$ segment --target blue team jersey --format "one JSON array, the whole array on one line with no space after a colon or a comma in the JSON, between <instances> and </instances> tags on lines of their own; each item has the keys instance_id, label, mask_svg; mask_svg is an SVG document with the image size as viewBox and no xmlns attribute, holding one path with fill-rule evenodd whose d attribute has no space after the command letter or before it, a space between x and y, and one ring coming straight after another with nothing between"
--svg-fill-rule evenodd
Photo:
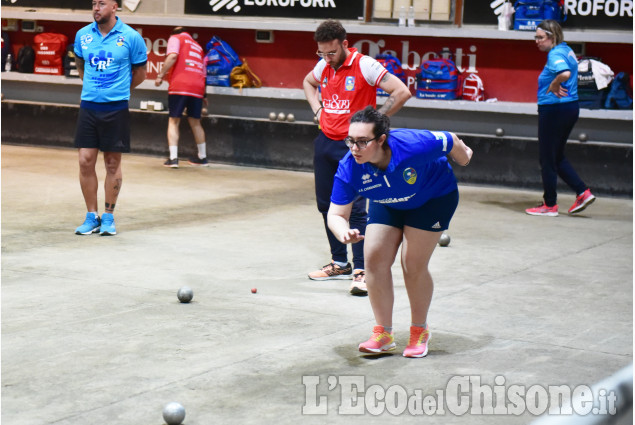
<instances>
[{"instance_id":1,"label":"blue team jersey","mask_svg":"<svg viewBox=\"0 0 635 425\"><path fill-rule=\"evenodd\" d=\"M449 193L457 188L457 182L451 167L448 162L446 156L453 147L453 140L450 133L407 129L395 129L390 132L387 142L392 152L390 163L385 171L380 170L369 163L357 164L349 151L341 161L336 174L331 198L331 202L338 205L345 205L353 201L358 194L373 201L397 209L403 210L417 208L429 200Z\"/></svg>"},{"instance_id":2,"label":"blue team jersey","mask_svg":"<svg viewBox=\"0 0 635 425\"><path fill-rule=\"evenodd\" d=\"M117 22L107 36L103 37L99 30L96 21L84 27L77 32L74 45L74 54L85 61L83 84L81 100L102 103L128 100L130 96L130 88L132 77L132 67L144 65L147 61L147 54L145 42L138 32L124 23L117 17Z\"/></svg>"},{"instance_id":3,"label":"blue team jersey","mask_svg":"<svg viewBox=\"0 0 635 425\"><path fill-rule=\"evenodd\" d=\"M555 46L549 51L546 64L538 79L538 105L572 102L578 100L577 88L578 72L578 65L576 55L565 42ZM560 98L551 92L547 93L550 84L557 75L565 71L571 71L571 77L561 85L568 90L568 95L564 97Z\"/></svg>"}]
</instances>

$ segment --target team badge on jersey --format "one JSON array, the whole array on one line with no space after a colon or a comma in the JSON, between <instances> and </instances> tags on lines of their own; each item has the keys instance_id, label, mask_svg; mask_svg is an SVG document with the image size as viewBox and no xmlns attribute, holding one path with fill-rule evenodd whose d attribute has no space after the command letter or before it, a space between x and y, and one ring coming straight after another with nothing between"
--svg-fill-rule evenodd
<instances>
[{"instance_id":1,"label":"team badge on jersey","mask_svg":"<svg viewBox=\"0 0 635 425\"><path fill-rule=\"evenodd\" d=\"M355 77L351 76L349 76L346 78L345 85L345 90L348 91L354 91L355 87Z\"/></svg>"},{"instance_id":2,"label":"team badge on jersey","mask_svg":"<svg viewBox=\"0 0 635 425\"><path fill-rule=\"evenodd\" d=\"M324 77L323 81L322 82L322 86L324 89L327 85L328 81L327 77Z\"/></svg>"},{"instance_id":3,"label":"team badge on jersey","mask_svg":"<svg viewBox=\"0 0 635 425\"><path fill-rule=\"evenodd\" d=\"M404 170L403 175L404 179L407 183L412 185L416 182L417 176L416 170L410 167L409 167Z\"/></svg>"},{"instance_id":4,"label":"team badge on jersey","mask_svg":"<svg viewBox=\"0 0 635 425\"><path fill-rule=\"evenodd\" d=\"M81 46L83 49L87 49L87 45L91 43L93 40L93 39L92 35L88 34L85 34L80 37Z\"/></svg>"},{"instance_id":5,"label":"team badge on jersey","mask_svg":"<svg viewBox=\"0 0 635 425\"><path fill-rule=\"evenodd\" d=\"M117 46L123 46L125 40L124 36L119 36L116 41Z\"/></svg>"}]
</instances>

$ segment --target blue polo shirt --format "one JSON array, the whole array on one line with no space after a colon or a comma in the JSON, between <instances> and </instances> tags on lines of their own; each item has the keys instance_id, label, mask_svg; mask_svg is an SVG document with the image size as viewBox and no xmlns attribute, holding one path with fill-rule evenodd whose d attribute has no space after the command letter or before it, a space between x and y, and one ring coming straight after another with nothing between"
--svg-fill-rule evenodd
<instances>
[{"instance_id":1,"label":"blue polo shirt","mask_svg":"<svg viewBox=\"0 0 635 425\"><path fill-rule=\"evenodd\" d=\"M117 16L117 22L111 31L103 38L95 21L79 30L76 35L74 47L74 54L85 61L83 84L81 97L82 103L87 102L103 103L127 101L130 97L130 88L132 77L132 66L145 66L147 59L146 43L138 32L123 22Z\"/></svg>"},{"instance_id":2,"label":"blue polo shirt","mask_svg":"<svg viewBox=\"0 0 635 425\"><path fill-rule=\"evenodd\" d=\"M385 171L380 170L369 163L357 164L349 151L340 162L335 177L331 200L335 205L346 205L353 201L357 194L395 209L404 210L417 208L431 199L445 195L457 189L456 179L446 157L453 146L453 139L450 133L408 129L392 129L387 142L392 152L391 160Z\"/></svg>"},{"instance_id":3,"label":"blue polo shirt","mask_svg":"<svg viewBox=\"0 0 635 425\"><path fill-rule=\"evenodd\" d=\"M561 103L571 102L578 100L577 86L578 74L578 65L576 55L569 46L564 42L554 47L548 52L547 62L538 79L538 105ZM551 92L547 93L550 84L556 76L565 71L570 71L571 75L569 79L562 83L562 87L568 90L568 95L564 97L560 98Z\"/></svg>"}]
</instances>

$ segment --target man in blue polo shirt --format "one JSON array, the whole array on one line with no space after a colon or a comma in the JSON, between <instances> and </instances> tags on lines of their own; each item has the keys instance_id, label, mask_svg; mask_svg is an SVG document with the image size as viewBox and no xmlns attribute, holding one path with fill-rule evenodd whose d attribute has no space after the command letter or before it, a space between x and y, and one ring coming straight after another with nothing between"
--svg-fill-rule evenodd
<instances>
[{"instance_id":1,"label":"man in blue polo shirt","mask_svg":"<svg viewBox=\"0 0 635 425\"><path fill-rule=\"evenodd\" d=\"M116 235L113 212L122 183L121 159L124 152L130 152L130 133L128 103L131 90L145 80L147 55L145 42L139 33L121 21L116 15L118 4L116 0L92 0L92 11L95 22L79 30L76 35L74 49L79 75L83 82L80 108L75 139L75 145L79 150L80 184L88 212L84 223L75 230L77 235L86 235L98 232L102 235ZM100 149L103 153L106 172L105 185L105 213L99 218L97 201L98 181L95 167Z\"/></svg>"}]
</instances>

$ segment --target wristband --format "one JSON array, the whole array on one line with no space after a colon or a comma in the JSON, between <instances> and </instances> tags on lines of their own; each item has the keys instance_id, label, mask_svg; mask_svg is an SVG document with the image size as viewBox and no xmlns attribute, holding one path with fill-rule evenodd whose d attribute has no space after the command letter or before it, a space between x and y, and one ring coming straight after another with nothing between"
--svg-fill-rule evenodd
<instances>
[{"instance_id":1,"label":"wristband","mask_svg":"<svg viewBox=\"0 0 635 425\"><path fill-rule=\"evenodd\" d=\"M315 117L317 117L317 114L321 111L319 110L323 109L323 106L319 106L321 107L319 108L318 109L314 114Z\"/></svg>"}]
</instances>

